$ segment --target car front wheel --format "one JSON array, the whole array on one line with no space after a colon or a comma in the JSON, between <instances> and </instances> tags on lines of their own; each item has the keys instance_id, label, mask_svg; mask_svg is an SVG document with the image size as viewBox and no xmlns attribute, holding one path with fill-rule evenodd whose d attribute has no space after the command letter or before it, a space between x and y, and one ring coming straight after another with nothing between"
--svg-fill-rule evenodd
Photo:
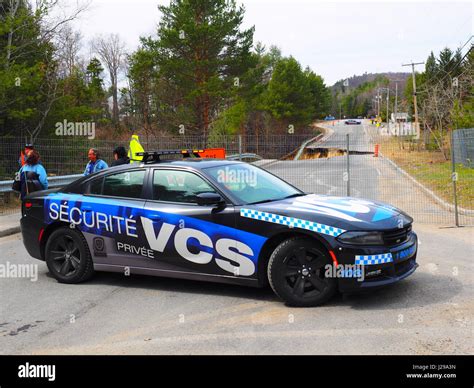
<instances>
[{"instance_id":1,"label":"car front wheel","mask_svg":"<svg viewBox=\"0 0 474 388\"><path fill-rule=\"evenodd\" d=\"M273 291L290 306L307 307L316 306L324 303L332 297L336 291L337 287L336 279L325 277L326 265L332 265L332 261L326 250L315 241L308 238L296 237L285 240L279 244L272 254L269 260L268 271L268 278Z\"/></svg>"}]
</instances>

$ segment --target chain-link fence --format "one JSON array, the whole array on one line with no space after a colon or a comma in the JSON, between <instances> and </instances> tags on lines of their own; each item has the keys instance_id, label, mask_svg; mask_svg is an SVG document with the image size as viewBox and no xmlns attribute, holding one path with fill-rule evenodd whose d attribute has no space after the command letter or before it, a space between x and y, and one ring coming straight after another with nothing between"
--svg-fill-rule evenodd
<instances>
[{"instance_id":1,"label":"chain-link fence","mask_svg":"<svg viewBox=\"0 0 474 388\"><path fill-rule=\"evenodd\" d=\"M474 225L474 169L465 165L457 156L462 146L459 142L474 142L474 130L464 130L461 137L452 136L453 147L445 149L424 148L419 140L408 137L391 136L369 124L346 125L342 122L322 124L322 133L249 136L214 136L204 144L202 137L183 136L163 137L148 142L142 139L142 145L146 150L222 147L226 149L226 154L237 159L243 154L245 160L257 164L307 192L329 195L357 197L387 202L407 212L418 222L431 223L442 225ZM87 150L92 147L97 148L107 162L112 162L112 150L118 145L129 146L112 140L104 141L66 138L62 139L40 139L35 143L49 176L81 174L87 162ZM0 147L0 179L11 179L18 166L18 157L22 144L14 140L3 140ZM18 203L10 192L3 192L3 201L0 205L0 213L6 214L18 211Z\"/></svg>"},{"instance_id":2,"label":"chain-link fence","mask_svg":"<svg viewBox=\"0 0 474 388\"><path fill-rule=\"evenodd\" d=\"M467 167L474 168L474 128L468 129L461 129L453 131L453 155L455 159L456 164L460 163Z\"/></svg>"}]
</instances>

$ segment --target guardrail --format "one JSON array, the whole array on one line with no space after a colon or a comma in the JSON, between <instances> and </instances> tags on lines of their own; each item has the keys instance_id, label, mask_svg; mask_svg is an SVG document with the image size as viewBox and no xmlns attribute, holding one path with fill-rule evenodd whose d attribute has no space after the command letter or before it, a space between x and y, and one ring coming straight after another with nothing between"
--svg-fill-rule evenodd
<instances>
[{"instance_id":1,"label":"guardrail","mask_svg":"<svg viewBox=\"0 0 474 388\"><path fill-rule=\"evenodd\" d=\"M243 153L239 154L234 154L226 156L226 159L231 160L237 160L252 159L256 159L261 160L262 158L262 157L254 153Z\"/></svg>"},{"instance_id":2,"label":"guardrail","mask_svg":"<svg viewBox=\"0 0 474 388\"><path fill-rule=\"evenodd\" d=\"M320 140L324 135L325 134L320 134L308 140L303 143L300 147L297 153L294 158L295 161L299 160L299 159L303 153L305 148L307 147L307 145L313 142Z\"/></svg>"},{"instance_id":3,"label":"guardrail","mask_svg":"<svg viewBox=\"0 0 474 388\"><path fill-rule=\"evenodd\" d=\"M61 186L66 185L83 176L83 174L73 174L75 175L54 176L48 177L48 188L52 188ZM12 190L11 188L14 181L12 180L5 181L0 181L0 193L11 192Z\"/></svg>"}]
</instances>

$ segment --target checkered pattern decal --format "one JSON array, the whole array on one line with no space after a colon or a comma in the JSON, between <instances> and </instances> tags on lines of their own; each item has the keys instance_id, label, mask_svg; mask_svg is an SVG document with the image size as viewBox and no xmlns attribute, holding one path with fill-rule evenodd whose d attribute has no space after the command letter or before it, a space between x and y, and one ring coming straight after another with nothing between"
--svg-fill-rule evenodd
<instances>
[{"instance_id":1,"label":"checkered pattern decal","mask_svg":"<svg viewBox=\"0 0 474 388\"><path fill-rule=\"evenodd\" d=\"M249 209L240 209L240 216L283 225L286 225L292 227L304 229L331 236L336 237L345 232L345 230L326 225L304 220L296 218L279 215L255 210Z\"/></svg>"},{"instance_id":2,"label":"checkered pattern decal","mask_svg":"<svg viewBox=\"0 0 474 388\"><path fill-rule=\"evenodd\" d=\"M383 253L385 254L371 255L356 255L355 258L355 264L358 265L366 265L383 264L393 262L393 258L391 253Z\"/></svg>"}]
</instances>

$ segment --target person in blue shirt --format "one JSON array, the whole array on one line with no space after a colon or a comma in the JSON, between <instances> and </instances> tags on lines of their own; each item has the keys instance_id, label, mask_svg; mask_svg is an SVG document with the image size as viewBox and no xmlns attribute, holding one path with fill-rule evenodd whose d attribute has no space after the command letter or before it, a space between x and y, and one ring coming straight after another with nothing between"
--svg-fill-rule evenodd
<instances>
[{"instance_id":1,"label":"person in blue shirt","mask_svg":"<svg viewBox=\"0 0 474 388\"><path fill-rule=\"evenodd\" d=\"M26 156L26 162L24 166L22 166L19 172L21 184L21 200L28 194L35 191L46 190L48 186L47 174L45 168L39 163L40 157L39 153L35 150L29 150Z\"/></svg>"},{"instance_id":2,"label":"person in blue shirt","mask_svg":"<svg viewBox=\"0 0 474 388\"><path fill-rule=\"evenodd\" d=\"M91 174L102 170L108 168L107 164L104 160L100 159L99 153L96 149L92 148L91 148L88 153L89 162L86 166L84 173L85 177L86 176Z\"/></svg>"}]
</instances>

